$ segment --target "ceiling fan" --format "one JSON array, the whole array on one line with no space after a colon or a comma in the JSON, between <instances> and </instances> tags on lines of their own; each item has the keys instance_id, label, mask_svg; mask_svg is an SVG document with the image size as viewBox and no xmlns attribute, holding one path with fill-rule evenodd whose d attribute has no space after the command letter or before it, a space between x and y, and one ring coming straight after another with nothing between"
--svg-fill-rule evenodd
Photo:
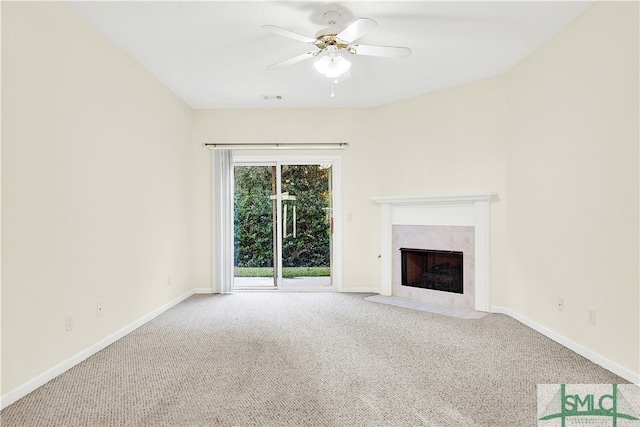
<instances>
[{"instance_id":1,"label":"ceiling fan","mask_svg":"<svg viewBox=\"0 0 640 427\"><path fill-rule=\"evenodd\" d=\"M340 13L335 11L329 11L323 15L330 27L321 30L312 37L273 25L262 25L263 29L270 32L315 46L318 50L313 50L273 64L269 65L267 69L276 69L291 65L315 57L320 57L314 64L316 70L327 77L333 78L336 83L338 77L347 72L351 65L344 54L361 55L394 58L404 57L411 54L411 49L407 47L385 46L358 44L353 43L358 39L377 26L376 21L363 17L357 19L343 29L336 26Z\"/></svg>"}]
</instances>

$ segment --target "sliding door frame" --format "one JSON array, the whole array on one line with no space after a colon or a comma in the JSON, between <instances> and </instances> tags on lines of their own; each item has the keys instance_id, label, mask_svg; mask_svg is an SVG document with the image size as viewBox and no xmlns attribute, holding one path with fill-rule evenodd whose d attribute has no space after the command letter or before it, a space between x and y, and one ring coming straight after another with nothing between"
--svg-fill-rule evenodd
<instances>
[{"instance_id":1,"label":"sliding door frame","mask_svg":"<svg viewBox=\"0 0 640 427\"><path fill-rule=\"evenodd\" d=\"M277 215L276 224L281 224L280 214L282 206L281 185L280 181L281 165L311 165L326 164L331 165L332 169L331 179L333 208L332 217L333 222L332 243L330 259L331 269L331 286L304 286L298 287L290 285L276 287L281 290L292 291L307 290L311 291L328 290L342 291L342 181L341 156L319 155L236 155L232 166L271 166L275 164L278 170L277 207ZM277 246L282 248L282 233L277 233L278 239ZM281 256L277 270L281 272Z\"/></svg>"}]
</instances>

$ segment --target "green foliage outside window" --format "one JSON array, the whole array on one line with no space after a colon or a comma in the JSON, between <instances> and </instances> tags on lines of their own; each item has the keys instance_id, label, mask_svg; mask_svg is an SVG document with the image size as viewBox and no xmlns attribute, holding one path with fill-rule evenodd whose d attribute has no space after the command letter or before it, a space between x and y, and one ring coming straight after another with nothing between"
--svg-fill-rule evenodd
<instances>
[{"instance_id":1,"label":"green foliage outside window","mask_svg":"<svg viewBox=\"0 0 640 427\"><path fill-rule=\"evenodd\" d=\"M330 197L328 185L331 170L317 165L284 165L282 172L282 192L296 197L295 201L283 201L287 206L287 236L283 238L283 267L314 267L329 266L330 260L329 207ZM275 168L258 166L236 166L234 170L235 179L234 237L235 241L234 266L239 267L273 267L273 216L274 202L270 196L276 192L272 188L275 184ZM294 203L296 208L296 238L292 236L293 224L293 209Z\"/></svg>"}]
</instances>

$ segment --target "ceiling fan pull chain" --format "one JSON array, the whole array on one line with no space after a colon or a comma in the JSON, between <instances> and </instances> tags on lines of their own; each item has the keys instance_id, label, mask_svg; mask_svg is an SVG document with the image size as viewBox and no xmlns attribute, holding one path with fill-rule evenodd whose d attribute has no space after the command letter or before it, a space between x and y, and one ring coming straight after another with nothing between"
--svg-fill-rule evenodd
<instances>
[{"instance_id":1,"label":"ceiling fan pull chain","mask_svg":"<svg viewBox=\"0 0 640 427\"><path fill-rule=\"evenodd\" d=\"M335 80L332 80L331 83L331 92L330 97L334 98L335 96L334 90L334 86Z\"/></svg>"}]
</instances>

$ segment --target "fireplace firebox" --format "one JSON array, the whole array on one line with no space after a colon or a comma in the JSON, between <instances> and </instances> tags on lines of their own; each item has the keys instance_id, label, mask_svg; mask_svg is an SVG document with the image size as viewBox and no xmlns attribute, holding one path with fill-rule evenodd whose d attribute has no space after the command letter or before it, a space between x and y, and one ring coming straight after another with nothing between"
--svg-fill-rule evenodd
<instances>
[{"instance_id":1,"label":"fireplace firebox","mask_svg":"<svg viewBox=\"0 0 640 427\"><path fill-rule=\"evenodd\" d=\"M435 290L463 294L463 252L451 251L416 249L401 248L401 284L405 286Z\"/></svg>"}]
</instances>

